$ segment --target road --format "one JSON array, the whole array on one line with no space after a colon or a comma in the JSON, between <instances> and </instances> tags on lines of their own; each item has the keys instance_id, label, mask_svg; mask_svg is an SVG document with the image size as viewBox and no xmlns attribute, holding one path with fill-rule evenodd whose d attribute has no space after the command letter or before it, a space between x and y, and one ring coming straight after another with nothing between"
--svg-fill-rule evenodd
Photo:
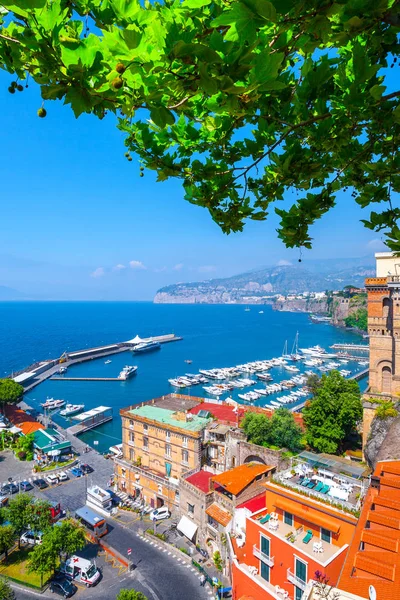
<instances>
[{"instance_id":1,"label":"road","mask_svg":"<svg viewBox=\"0 0 400 600\"><path fill-rule=\"evenodd\" d=\"M96 557L96 562L103 572L103 580L93 589L80 588L75 596L76 600L113 600L121 588L133 588L145 594L149 600L209 600L213 597L209 586L204 588L200 587L199 574L184 557L180 558L174 553L162 547L157 542L140 536L113 520L110 524L110 531L104 539L105 543L126 556L128 547L132 549L131 559L134 567L132 572L119 572L119 569L106 563L103 556ZM54 599L54 595L49 592L42 594L28 590L23 590L15 585L16 600L32 600L37 597Z\"/></svg>"}]
</instances>

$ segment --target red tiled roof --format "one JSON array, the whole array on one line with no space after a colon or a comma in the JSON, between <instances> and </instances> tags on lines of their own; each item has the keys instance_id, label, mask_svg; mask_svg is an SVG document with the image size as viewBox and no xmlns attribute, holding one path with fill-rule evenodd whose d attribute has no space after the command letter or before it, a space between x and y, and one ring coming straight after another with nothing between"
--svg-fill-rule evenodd
<instances>
[{"instance_id":1,"label":"red tiled roof","mask_svg":"<svg viewBox=\"0 0 400 600\"><path fill-rule=\"evenodd\" d=\"M337 588L368 598L369 585L373 585L379 598L394 600L400 600L400 504L399 500L400 474L400 461L386 461L377 464L374 475L378 480L378 485L370 488L367 494L357 528L344 565Z\"/></svg>"},{"instance_id":2,"label":"red tiled roof","mask_svg":"<svg viewBox=\"0 0 400 600\"><path fill-rule=\"evenodd\" d=\"M216 521L220 524L224 526L228 525L232 518L232 515L223 509L215 503L212 503L206 510L206 514L212 517Z\"/></svg>"},{"instance_id":3,"label":"red tiled roof","mask_svg":"<svg viewBox=\"0 0 400 600\"><path fill-rule=\"evenodd\" d=\"M256 479L260 475L264 474L274 469L275 467L253 462L254 463L246 463L224 472L213 477L213 482L221 486L230 493L236 496Z\"/></svg>"},{"instance_id":4,"label":"red tiled roof","mask_svg":"<svg viewBox=\"0 0 400 600\"><path fill-rule=\"evenodd\" d=\"M264 491L263 493L237 506L237 508L245 508L251 511L251 513L254 513L260 510L266 506L266 495Z\"/></svg>"},{"instance_id":5,"label":"red tiled roof","mask_svg":"<svg viewBox=\"0 0 400 600\"><path fill-rule=\"evenodd\" d=\"M207 402L203 402L192 408L189 412L193 414L198 414L202 410L208 411L213 414L218 421L224 422L235 425L237 424L238 418L237 412L234 411L232 406L225 404L216 404ZM239 408L239 422L245 413L244 409Z\"/></svg>"},{"instance_id":6,"label":"red tiled roof","mask_svg":"<svg viewBox=\"0 0 400 600\"><path fill-rule=\"evenodd\" d=\"M203 470L201 470L186 478L185 480L203 492L206 493L210 491L210 480L215 474Z\"/></svg>"},{"instance_id":7,"label":"red tiled roof","mask_svg":"<svg viewBox=\"0 0 400 600\"><path fill-rule=\"evenodd\" d=\"M10 405L5 405L4 411L6 416L10 421L14 425L20 428L25 436L26 435L45 428L44 426L37 422L35 418L16 406Z\"/></svg>"}]
</instances>

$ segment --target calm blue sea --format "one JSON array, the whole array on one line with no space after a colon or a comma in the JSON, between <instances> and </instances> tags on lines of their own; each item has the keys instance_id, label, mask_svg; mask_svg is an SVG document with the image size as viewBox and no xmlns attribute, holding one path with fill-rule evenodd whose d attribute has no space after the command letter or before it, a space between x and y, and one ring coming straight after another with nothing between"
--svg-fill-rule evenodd
<instances>
[{"instance_id":1,"label":"calm blue sea","mask_svg":"<svg viewBox=\"0 0 400 600\"><path fill-rule=\"evenodd\" d=\"M205 368L231 366L249 361L280 356L286 339L290 350L297 330L299 334L299 347L307 347L319 344L327 349L335 342L360 343L360 336L339 329L327 324L313 324L307 314L276 312L268 306L263 307L264 314L259 313L260 308L253 306L248 313L240 305L160 305L144 302L0 302L0 377L27 366L35 361L58 357L64 352L127 340L138 334L142 337L172 333L182 336L183 341L163 345L160 351L141 355L133 355L129 352L110 357L112 362L106 366L103 358L68 369L69 376L103 376L116 377L125 364L139 365L137 376L125 382L96 382L46 381L27 395L27 402L36 407L48 397L62 398L71 403L84 403L86 410L100 405L113 406L114 420L83 436L87 443L98 441L97 448L102 451L121 440L119 409L172 391L167 379ZM279 367L270 371L274 381L290 378L288 372ZM205 397L205 393L199 385L183 392ZM342 366L356 371L364 368L350 363ZM65 426L67 422L60 417L55 417L55 421ZM257 404L267 403L274 397L268 397ZM244 391L235 390L231 395L235 397ZM192 359L192 365L185 364L184 359Z\"/></svg>"}]
</instances>

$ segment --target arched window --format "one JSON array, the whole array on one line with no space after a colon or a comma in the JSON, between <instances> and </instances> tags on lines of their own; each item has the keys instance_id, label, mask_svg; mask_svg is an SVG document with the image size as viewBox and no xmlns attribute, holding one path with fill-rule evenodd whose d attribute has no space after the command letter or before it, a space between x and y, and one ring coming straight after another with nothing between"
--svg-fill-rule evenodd
<instances>
[{"instance_id":1,"label":"arched window","mask_svg":"<svg viewBox=\"0 0 400 600\"><path fill-rule=\"evenodd\" d=\"M388 318L389 316L390 303L390 299L388 298L384 298L383 301L383 316L384 318Z\"/></svg>"},{"instance_id":2,"label":"arched window","mask_svg":"<svg viewBox=\"0 0 400 600\"><path fill-rule=\"evenodd\" d=\"M382 368L382 393L391 393L391 389L392 375L391 368L387 366L386 366Z\"/></svg>"}]
</instances>

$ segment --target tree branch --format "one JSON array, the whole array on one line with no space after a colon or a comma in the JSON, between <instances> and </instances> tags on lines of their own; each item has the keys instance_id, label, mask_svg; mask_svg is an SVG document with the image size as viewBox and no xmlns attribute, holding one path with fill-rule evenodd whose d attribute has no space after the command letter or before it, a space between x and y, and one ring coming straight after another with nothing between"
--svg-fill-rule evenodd
<instances>
[{"instance_id":1,"label":"tree branch","mask_svg":"<svg viewBox=\"0 0 400 600\"><path fill-rule=\"evenodd\" d=\"M14 43L20 44L22 43L18 40L14 38L7 36L3 34L0 34L0 38L1 38Z\"/></svg>"},{"instance_id":2,"label":"tree branch","mask_svg":"<svg viewBox=\"0 0 400 600\"><path fill-rule=\"evenodd\" d=\"M400 96L400 91L395 91L397 92L394 92L385 96L382 96L380 100L378 101L380 102L392 99L393 98Z\"/></svg>"}]
</instances>

